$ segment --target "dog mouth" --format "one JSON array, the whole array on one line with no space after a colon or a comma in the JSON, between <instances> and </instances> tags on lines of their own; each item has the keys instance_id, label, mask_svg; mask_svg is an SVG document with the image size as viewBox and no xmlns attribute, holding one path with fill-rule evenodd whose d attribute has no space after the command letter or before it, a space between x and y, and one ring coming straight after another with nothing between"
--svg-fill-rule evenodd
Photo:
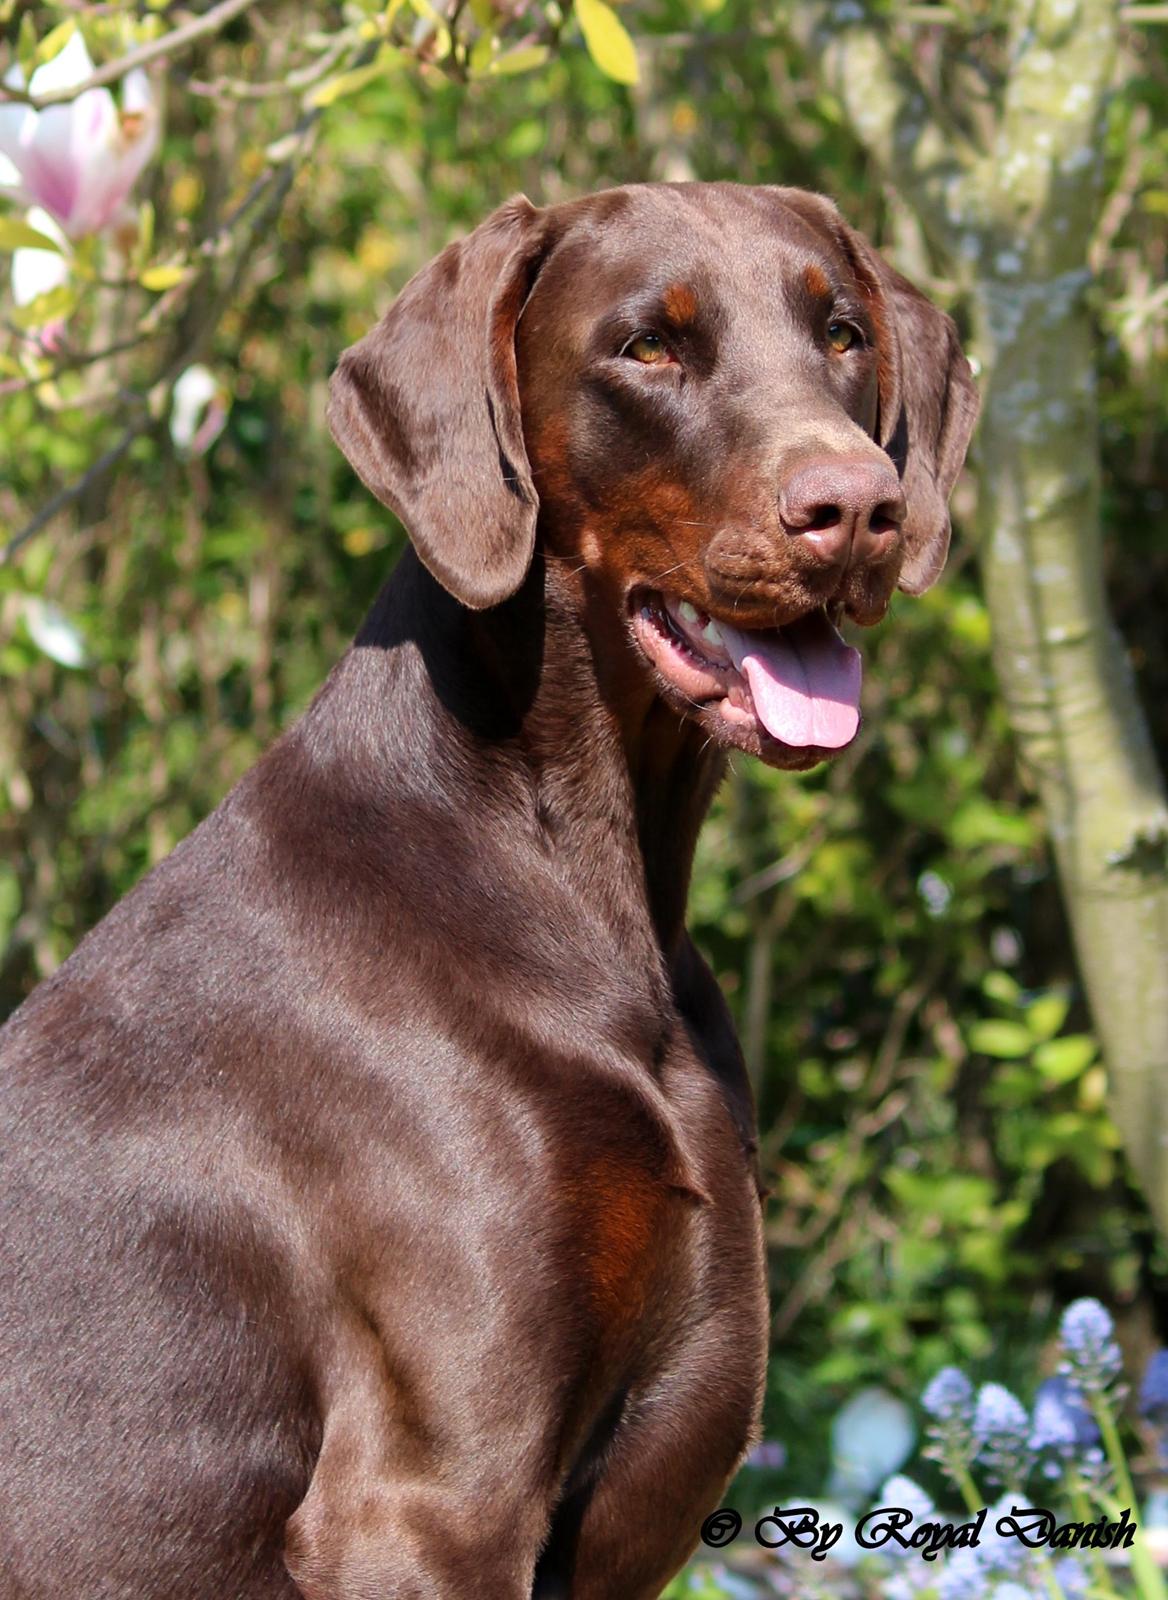
<instances>
[{"instance_id":1,"label":"dog mouth","mask_svg":"<svg viewBox=\"0 0 1168 1600\"><path fill-rule=\"evenodd\" d=\"M668 687L696 708L718 717L731 743L773 742L793 750L834 752L853 741L860 724L859 700L862 672L860 653L843 641L835 625L840 608L832 616L823 605L774 629L747 630L712 616L677 596L642 589L631 597L632 626L637 642Z\"/></svg>"}]
</instances>

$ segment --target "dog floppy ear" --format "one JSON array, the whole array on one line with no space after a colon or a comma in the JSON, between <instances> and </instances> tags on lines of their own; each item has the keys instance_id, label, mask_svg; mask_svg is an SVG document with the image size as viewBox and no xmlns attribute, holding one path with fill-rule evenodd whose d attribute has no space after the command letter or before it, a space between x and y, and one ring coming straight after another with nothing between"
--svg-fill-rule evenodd
<instances>
[{"instance_id":1,"label":"dog floppy ear","mask_svg":"<svg viewBox=\"0 0 1168 1600\"><path fill-rule=\"evenodd\" d=\"M978 394L953 321L892 268L861 234L846 224L832 201L801 190L778 190L784 204L843 249L868 299L876 334L879 394L878 440L897 466L907 507L903 528L904 557L897 585L907 593L918 594L930 587L944 567L950 536L948 499L964 460L979 407Z\"/></svg>"},{"instance_id":2,"label":"dog floppy ear","mask_svg":"<svg viewBox=\"0 0 1168 1600\"><path fill-rule=\"evenodd\" d=\"M532 559L538 504L523 439L516 370L515 327L538 268L542 247L541 213L520 195L495 212L469 236L453 244L411 279L374 330L343 354L331 382L327 417L334 437L364 484L402 520L423 562L440 583L469 608L480 609L497 604L520 588Z\"/></svg>"},{"instance_id":3,"label":"dog floppy ear","mask_svg":"<svg viewBox=\"0 0 1168 1600\"><path fill-rule=\"evenodd\" d=\"M906 549L897 587L910 594L921 594L935 582L944 566L950 538L949 497L965 459L980 403L969 365L962 351L955 324L854 232L857 253L866 257L882 305L877 311L878 332L890 347L880 369L880 442L894 461L901 476L907 510L902 532Z\"/></svg>"}]
</instances>

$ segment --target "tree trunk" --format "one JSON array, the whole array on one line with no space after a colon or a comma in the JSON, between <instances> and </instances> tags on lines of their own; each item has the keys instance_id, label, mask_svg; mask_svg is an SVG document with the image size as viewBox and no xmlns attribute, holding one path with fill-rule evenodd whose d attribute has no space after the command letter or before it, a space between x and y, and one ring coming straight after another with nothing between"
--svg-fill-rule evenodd
<instances>
[{"instance_id":1,"label":"tree trunk","mask_svg":"<svg viewBox=\"0 0 1168 1600\"><path fill-rule=\"evenodd\" d=\"M995 662L1021 758L1044 806L1087 995L1109 1070L1112 1111L1158 1224L1168 1230L1168 803L1123 647L1108 612L1102 563L1095 348L1087 302L1089 249L1102 203L1102 120L1116 54L1117 0L1031 0L1012 11L1006 73L987 113L983 80L955 115L916 77L904 39L855 4L809 7L801 42L889 182L913 209L942 267L968 294L982 375L983 407L975 454L979 483L980 560L993 629Z\"/></svg>"}]
</instances>

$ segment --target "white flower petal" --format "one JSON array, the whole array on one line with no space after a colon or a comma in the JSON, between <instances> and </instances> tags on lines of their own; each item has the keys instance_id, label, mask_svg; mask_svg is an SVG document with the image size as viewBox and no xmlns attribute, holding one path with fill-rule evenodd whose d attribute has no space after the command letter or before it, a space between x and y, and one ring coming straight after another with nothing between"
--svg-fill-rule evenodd
<instances>
[{"instance_id":1,"label":"white flower petal","mask_svg":"<svg viewBox=\"0 0 1168 1600\"><path fill-rule=\"evenodd\" d=\"M30 108L19 103L7 101L0 103L0 156L5 157L19 172L19 154L23 141L25 124L36 115ZM4 83L17 87L22 87L22 74L15 67L4 78Z\"/></svg>"},{"instance_id":2,"label":"white flower petal","mask_svg":"<svg viewBox=\"0 0 1168 1600\"><path fill-rule=\"evenodd\" d=\"M50 251L22 248L13 252L11 274L13 300L17 306L27 306L39 296L48 293L64 284L69 277L69 263L60 253Z\"/></svg>"},{"instance_id":3,"label":"white flower petal","mask_svg":"<svg viewBox=\"0 0 1168 1600\"><path fill-rule=\"evenodd\" d=\"M123 110L120 114L109 88L89 89L74 101L52 106L39 113L19 105L0 106L0 157L8 157L23 195L40 205L58 219L72 238L96 231L110 225L159 143L159 112L146 74L139 69L127 75L123 87ZM80 32L74 32L60 52L34 72L30 86L35 94L76 86L92 75L93 65Z\"/></svg>"},{"instance_id":4,"label":"white flower petal","mask_svg":"<svg viewBox=\"0 0 1168 1600\"><path fill-rule=\"evenodd\" d=\"M83 37L79 30L75 30L60 51L34 71L29 85L30 93L38 96L73 87L89 78L93 74L94 66Z\"/></svg>"},{"instance_id":5,"label":"white flower petal","mask_svg":"<svg viewBox=\"0 0 1168 1600\"><path fill-rule=\"evenodd\" d=\"M60 608L51 602L30 596L24 599L24 619L29 635L42 652L63 666L76 667L83 665L85 658L84 644L80 632Z\"/></svg>"},{"instance_id":6,"label":"white flower petal","mask_svg":"<svg viewBox=\"0 0 1168 1600\"><path fill-rule=\"evenodd\" d=\"M121 116L115 111L111 97L108 104L86 108L86 114L92 119L89 128L79 124L75 131L75 158L82 174L77 200L69 221L69 231L75 237L107 227L113 220L157 146L159 135L158 114L153 106Z\"/></svg>"},{"instance_id":7,"label":"white flower petal","mask_svg":"<svg viewBox=\"0 0 1168 1600\"><path fill-rule=\"evenodd\" d=\"M120 97L123 114L146 115L155 111L155 98L148 74L143 68L135 68L122 80Z\"/></svg>"},{"instance_id":8,"label":"white flower petal","mask_svg":"<svg viewBox=\"0 0 1168 1600\"><path fill-rule=\"evenodd\" d=\"M119 191L119 120L113 96L106 88L85 92L72 106L73 118L69 133L69 165L76 178L76 188L65 224L70 236L77 237L95 231L104 225L122 197Z\"/></svg>"},{"instance_id":9,"label":"white flower petal","mask_svg":"<svg viewBox=\"0 0 1168 1600\"><path fill-rule=\"evenodd\" d=\"M176 381L173 389L170 431L173 442L182 451L191 446L203 414L216 396L218 386L209 369L199 363L186 369Z\"/></svg>"}]
</instances>

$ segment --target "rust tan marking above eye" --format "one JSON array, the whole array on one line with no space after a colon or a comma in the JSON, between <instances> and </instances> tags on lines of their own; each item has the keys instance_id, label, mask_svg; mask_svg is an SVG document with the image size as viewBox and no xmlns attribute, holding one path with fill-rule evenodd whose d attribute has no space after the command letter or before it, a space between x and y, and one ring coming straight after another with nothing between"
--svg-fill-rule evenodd
<instances>
[{"instance_id":1,"label":"rust tan marking above eye","mask_svg":"<svg viewBox=\"0 0 1168 1600\"><path fill-rule=\"evenodd\" d=\"M663 307L668 317L677 325L684 325L693 321L697 312L697 303L693 292L685 284L675 283L666 288L663 298Z\"/></svg>"},{"instance_id":2,"label":"rust tan marking above eye","mask_svg":"<svg viewBox=\"0 0 1168 1600\"><path fill-rule=\"evenodd\" d=\"M803 279L805 286L810 294L817 299L824 299L830 297L832 293L831 286L825 272L816 264L812 263L805 267L803 273Z\"/></svg>"}]
</instances>

